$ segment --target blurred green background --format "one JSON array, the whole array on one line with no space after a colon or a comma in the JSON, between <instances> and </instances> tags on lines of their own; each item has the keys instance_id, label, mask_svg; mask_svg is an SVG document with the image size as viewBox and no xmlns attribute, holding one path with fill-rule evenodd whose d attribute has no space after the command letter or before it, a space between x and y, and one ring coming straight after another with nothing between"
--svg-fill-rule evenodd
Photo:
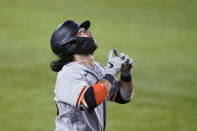
<instances>
[{"instance_id":1,"label":"blurred green background","mask_svg":"<svg viewBox=\"0 0 197 131\"><path fill-rule=\"evenodd\" d=\"M49 67L49 63L56 58L52 53L49 44L51 34L56 27L62 22L67 19L73 19L81 22L88 19L92 22L91 29L99 44L99 48L95 54L95 60L105 65L108 53L110 49L116 47L119 51L127 54L133 58L134 62L133 75L135 83L135 95L132 103L125 105L119 105L115 103L108 103L107 120L106 131L197 131L197 64L196 60L197 54L197 0L96 0L0 0L0 131L52 131L55 127L55 121L56 111L53 92L57 73L52 72Z\"/></svg>"}]
</instances>

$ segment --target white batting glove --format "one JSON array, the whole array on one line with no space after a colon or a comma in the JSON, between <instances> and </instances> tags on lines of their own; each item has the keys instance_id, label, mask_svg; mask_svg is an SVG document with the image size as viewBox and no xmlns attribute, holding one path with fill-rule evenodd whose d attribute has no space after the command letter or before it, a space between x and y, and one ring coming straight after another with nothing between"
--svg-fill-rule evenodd
<instances>
[{"instance_id":1,"label":"white batting glove","mask_svg":"<svg viewBox=\"0 0 197 131\"><path fill-rule=\"evenodd\" d=\"M124 62L124 63L121 68L121 75L126 76L127 76L131 74L131 70L133 66L133 61L130 57L129 59L129 56L124 54L125 53L121 53L119 56Z\"/></svg>"},{"instance_id":2,"label":"white batting glove","mask_svg":"<svg viewBox=\"0 0 197 131\"><path fill-rule=\"evenodd\" d=\"M105 74L109 74L113 76L115 78L119 73L124 62L124 60L117 56L117 52L116 49L112 49L109 53L108 58L107 67L105 71ZM115 57L113 57L113 54L115 54Z\"/></svg>"}]
</instances>

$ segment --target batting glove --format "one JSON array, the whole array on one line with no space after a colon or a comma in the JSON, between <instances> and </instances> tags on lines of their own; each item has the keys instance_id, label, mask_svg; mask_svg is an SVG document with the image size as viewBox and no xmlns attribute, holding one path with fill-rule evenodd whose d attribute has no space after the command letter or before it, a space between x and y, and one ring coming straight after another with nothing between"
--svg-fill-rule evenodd
<instances>
[{"instance_id":1,"label":"batting glove","mask_svg":"<svg viewBox=\"0 0 197 131\"><path fill-rule=\"evenodd\" d=\"M105 74L109 74L113 76L115 78L119 73L124 62L124 60L117 56L117 52L116 49L112 49L109 53L108 58L107 67L105 71ZM113 54L115 54L115 57L113 57Z\"/></svg>"}]
</instances>

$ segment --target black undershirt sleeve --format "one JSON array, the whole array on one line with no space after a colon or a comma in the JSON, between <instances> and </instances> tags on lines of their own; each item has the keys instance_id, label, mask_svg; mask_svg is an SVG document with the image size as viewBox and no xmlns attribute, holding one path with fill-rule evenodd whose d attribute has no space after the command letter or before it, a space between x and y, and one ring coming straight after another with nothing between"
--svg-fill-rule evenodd
<instances>
[{"instance_id":1,"label":"black undershirt sleeve","mask_svg":"<svg viewBox=\"0 0 197 131\"><path fill-rule=\"evenodd\" d=\"M129 102L129 101L124 100L121 95L120 92L120 87L117 93L116 97L114 101L117 103L121 104L125 104ZM132 76L131 75L125 76L121 75L120 79L125 82L131 82L132 78Z\"/></svg>"},{"instance_id":2,"label":"black undershirt sleeve","mask_svg":"<svg viewBox=\"0 0 197 131\"><path fill-rule=\"evenodd\" d=\"M122 97L120 93L120 89L119 89L116 96L114 101L117 103L121 104L125 104L129 102L130 101L125 101Z\"/></svg>"}]
</instances>

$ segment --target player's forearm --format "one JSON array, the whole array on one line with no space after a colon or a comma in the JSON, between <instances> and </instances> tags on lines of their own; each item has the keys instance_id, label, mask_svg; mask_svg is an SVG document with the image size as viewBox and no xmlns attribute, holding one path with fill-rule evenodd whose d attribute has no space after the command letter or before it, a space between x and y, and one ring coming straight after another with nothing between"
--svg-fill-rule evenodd
<instances>
[{"instance_id":1,"label":"player's forearm","mask_svg":"<svg viewBox=\"0 0 197 131\"><path fill-rule=\"evenodd\" d=\"M104 79L101 79L99 82L103 84L103 86L104 84L106 88L108 92L109 92L111 88L111 84L108 80Z\"/></svg>"},{"instance_id":2,"label":"player's forearm","mask_svg":"<svg viewBox=\"0 0 197 131\"><path fill-rule=\"evenodd\" d=\"M125 76L121 75L120 80L120 88L124 91L128 93L132 93L134 89L134 83L131 75Z\"/></svg>"},{"instance_id":3,"label":"player's forearm","mask_svg":"<svg viewBox=\"0 0 197 131\"><path fill-rule=\"evenodd\" d=\"M133 98L134 90L134 83L131 76L132 75L124 76L121 75L119 83L120 83L120 88L119 92L121 97L123 100L124 102L124 100L128 102Z\"/></svg>"}]
</instances>

